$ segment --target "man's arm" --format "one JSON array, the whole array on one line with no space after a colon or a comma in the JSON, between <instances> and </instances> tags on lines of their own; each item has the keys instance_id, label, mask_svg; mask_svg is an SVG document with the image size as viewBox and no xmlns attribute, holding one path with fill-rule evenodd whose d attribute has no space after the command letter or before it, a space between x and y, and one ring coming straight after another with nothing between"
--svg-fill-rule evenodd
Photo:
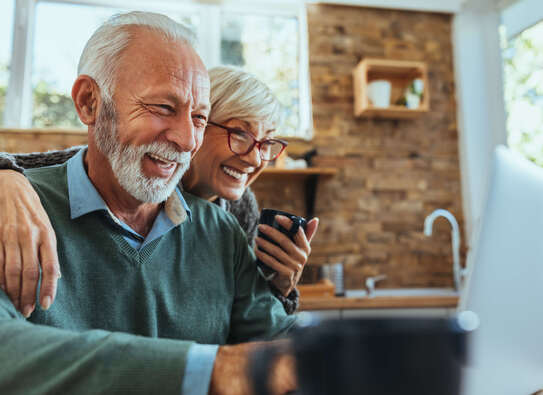
<instances>
[{"instance_id":1,"label":"man's arm","mask_svg":"<svg viewBox=\"0 0 543 395\"><path fill-rule=\"evenodd\" d=\"M4 292L0 291L0 373L0 392L5 394L52 393L100 394L113 393L152 394L180 394L188 351L193 342L151 338L98 330L87 331L78 333L40 325L35 325L25 321L16 311Z\"/></svg>"},{"instance_id":2,"label":"man's arm","mask_svg":"<svg viewBox=\"0 0 543 395\"><path fill-rule=\"evenodd\" d=\"M190 373L186 371L189 350L197 346L195 342L144 337L117 332L98 330L74 332L27 322L15 309L4 292L0 291L0 374L0 394L42 394L57 393L102 394L127 393L134 394L183 394L184 381L196 382L210 379L208 377L189 377ZM247 364L250 353L265 343L246 343L233 346L220 346L215 360L209 386L209 395L252 395L247 370ZM271 375L277 395L295 389L294 367L287 365L287 370L278 368L278 374Z\"/></svg>"}]
</instances>

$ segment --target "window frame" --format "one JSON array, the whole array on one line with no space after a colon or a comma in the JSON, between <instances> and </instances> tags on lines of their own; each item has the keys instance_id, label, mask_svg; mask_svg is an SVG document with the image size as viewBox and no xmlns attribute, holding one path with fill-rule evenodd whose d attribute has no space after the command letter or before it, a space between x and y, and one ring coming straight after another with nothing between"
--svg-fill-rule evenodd
<instances>
[{"instance_id":1,"label":"window frame","mask_svg":"<svg viewBox=\"0 0 543 395\"><path fill-rule=\"evenodd\" d=\"M219 4L211 4L205 1L191 0L156 0L151 2L147 0L15 0L14 28L12 42L11 66L6 96L5 117L5 128L32 128L32 103L33 99L32 84L33 46L37 3L53 3L120 8L138 8L142 10L159 12L180 11L199 15L201 21L206 21L206 27L201 23L198 27L199 51L204 62L209 67L220 65L221 27L221 12L271 16L288 16L298 18L298 32L299 64L298 69L299 121L297 137L309 140L313 135L308 59L308 39L306 14L303 2L291 1L263 0L257 1L230 0Z\"/></svg>"}]
</instances>

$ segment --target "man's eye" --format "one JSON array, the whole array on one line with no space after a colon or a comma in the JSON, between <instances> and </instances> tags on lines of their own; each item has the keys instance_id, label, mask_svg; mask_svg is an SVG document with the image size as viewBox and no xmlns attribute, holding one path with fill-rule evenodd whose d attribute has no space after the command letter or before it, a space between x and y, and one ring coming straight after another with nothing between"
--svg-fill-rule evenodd
<instances>
[{"instance_id":1,"label":"man's eye","mask_svg":"<svg viewBox=\"0 0 543 395\"><path fill-rule=\"evenodd\" d=\"M156 104L152 106L155 111L156 112L162 115L170 115L174 113L175 113L175 111L173 107L169 105L165 104Z\"/></svg>"}]
</instances>

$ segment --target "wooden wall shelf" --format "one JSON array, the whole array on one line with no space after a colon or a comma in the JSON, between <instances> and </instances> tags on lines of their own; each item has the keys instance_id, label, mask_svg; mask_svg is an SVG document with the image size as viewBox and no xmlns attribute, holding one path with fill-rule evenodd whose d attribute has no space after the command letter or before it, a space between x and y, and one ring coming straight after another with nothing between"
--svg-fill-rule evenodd
<instances>
[{"instance_id":1,"label":"wooden wall shelf","mask_svg":"<svg viewBox=\"0 0 543 395\"><path fill-rule=\"evenodd\" d=\"M353 71L354 89L354 112L355 116L370 118L401 119L410 119L415 118L429 111L429 93L427 65L423 62L411 61L403 61L382 59L366 58L361 61ZM368 97L367 91L369 82L381 79L390 81L391 85L391 106L384 108L378 107L374 107ZM406 89L414 79L421 79L424 85L422 98L419 107L415 109L411 109L404 106L393 104L403 97Z\"/></svg>"},{"instance_id":2,"label":"wooden wall shelf","mask_svg":"<svg viewBox=\"0 0 543 395\"><path fill-rule=\"evenodd\" d=\"M301 169L288 169L271 167L269 168L265 168L258 178L260 179L285 178L297 179L302 178L305 185L305 204L306 210L305 217L308 219L313 218L314 212L316 193L318 182L320 177L330 177L334 175L339 171L335 168L327 168L313 167Z\"/></svg>"},{"instance_id":3,"label":"wooden wall shelf","mask_svg":"<svg viewBox=\"0 0 543 395\"><path fill-rule=\"evenodd\" d=\"M290 169L278 168L270 167L263 170L261 177L267 175L293 176L302 176L304 177L314 175L321 176L331 176L335 175L339 170L335 168L325 168L313 167L301 169Z\"/></svg>"}]
</instances>

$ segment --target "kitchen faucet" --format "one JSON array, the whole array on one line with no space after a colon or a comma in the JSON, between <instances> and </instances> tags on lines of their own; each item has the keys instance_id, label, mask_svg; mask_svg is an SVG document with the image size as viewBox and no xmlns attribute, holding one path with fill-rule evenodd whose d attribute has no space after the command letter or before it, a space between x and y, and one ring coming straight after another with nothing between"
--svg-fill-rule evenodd
<instances>
[{"instance_id":1,"label":"kitchen faucet","mask_svg":"<svg viewBox=\"0 0 543 395\"><path fill-rule=\"evenodd\" d=\"M375 276L367 277L365 281L366 291L367 289L367 295L370 299L374 297L375 287L376 282L379 281L383 280L387 278L387 276L383 274Z\"/></svg>"},{"instance_id":2,"label":"kitchen faucet","mask_svg":"<svg viewBox=\"0 0 543 395\"><path fill-rule=\"evenodd\" d=\"M462 280L466 273L466 269L462 268L460 264L460 235L458 223L452 213L443 209L437 209L429 215L426 218L424 222L424 233L427 237L432 235L432 228L434 220L439 217L443 217L447 219L451 225L453 262L453 268L454 286L455 290L459 291L461 286Z\"/></svg>"}]
</instances>

